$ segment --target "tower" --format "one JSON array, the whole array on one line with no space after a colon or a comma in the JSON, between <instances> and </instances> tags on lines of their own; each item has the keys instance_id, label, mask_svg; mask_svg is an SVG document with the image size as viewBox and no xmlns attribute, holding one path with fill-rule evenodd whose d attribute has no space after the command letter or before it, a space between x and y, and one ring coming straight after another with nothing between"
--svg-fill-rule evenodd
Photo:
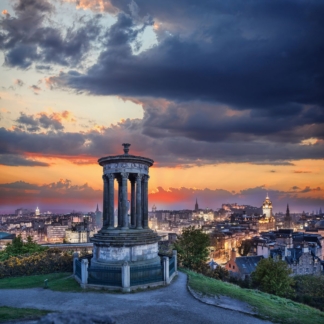
<instances>
[{"instance_id":1,"label":"tower","mask_svg":"<svg viewBox=\"0 0 324 324\"><path fill-rule=\"evenodd\" d=\"M98 203L97 206L95 213L95 220L93 221L93 225L100 229L101 228L103 224L102 219L102 213L99 209Z\"/></svg>"},{"instance_id":2,"label":"tower","mask_svg":"<svg viewBox=\"0 0 324 324\"><path fill-rule=\"evenodd\" d=\"M292 227L292 221L289 208L289 204L287 204L286 214L284 220L284 228L287 229L291 229Z\"/></svg>"},{"instance_id":3,"label":"tower","mask_svg":"<svg viewBox=\"0 0 324 324\"><path fill-rule=\"evenodd\" d=\"M35 211L35 215L38 216L40 215L40 211L38 207L38 205Z\"/></svg>"},{"instance_id":4,"label":"tower","mask_svg":"<svg viewBox=\"0 0 324 324\"><path fill-rule=\"evenodd\" d=\"M199 209L199 208L197 200L197 199L196 197L195 209L194 209L197 213Z\"/></svg>"},{"instance_id":5,"label":"tower","mask_svg":"<svg viewBox=\"0 0 324 324\"><path fill-rule=\"evenodd\" d=\"M266 198L263 203L262 209L263 211L263 216L264 214L266 218L270 218L272 215L272 202L271 202L269 197L268 194L267 194Z\"/></svg>"}]
</instances>

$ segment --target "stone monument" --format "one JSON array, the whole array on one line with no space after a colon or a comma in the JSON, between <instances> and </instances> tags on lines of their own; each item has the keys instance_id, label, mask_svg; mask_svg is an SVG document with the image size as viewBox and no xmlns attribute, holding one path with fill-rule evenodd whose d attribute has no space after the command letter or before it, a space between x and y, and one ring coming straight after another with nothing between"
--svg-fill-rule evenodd
<instances>
[{"instance_id":1,"label":"stone monument","mask_svg":"<svg viewBox=\"0 0 324 324\"><path fill-rule=\"evenodd\" d=\"M93 244L93 257L91 260L91 267L97 267L120 266L126 262L131 265L141 266L142 265L161 265L161 260L158 254L158 246L159 236L148 227L148 192L149 168L153 165L154 161L148 158L138 156L130 155L129 151L130 143L123 144L125 154L114 156L101 157L98 162L103 168L103 226L99 232L93 236L90 240ZM118 221L116 224L114 215L115 193L114 187L115 181L118 183L117 199Z\"/></svg>"}]
</instances>

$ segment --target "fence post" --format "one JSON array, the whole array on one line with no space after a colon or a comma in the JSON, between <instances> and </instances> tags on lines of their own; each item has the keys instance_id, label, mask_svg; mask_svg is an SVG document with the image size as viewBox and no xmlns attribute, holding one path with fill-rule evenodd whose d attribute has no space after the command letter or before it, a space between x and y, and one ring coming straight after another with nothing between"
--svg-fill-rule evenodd
<instances>
[{"instance_id":1,"label":"fence post","mask_svg":"<svg viewBox=\"0 0 324 324\"><path fill-rule=\"evenodd\" d=\"M82 287L85 288L88 282L88 260L86 259L82 259L81 264L81 277L82 277L81 279Z\"/></svg>"},{"instance_id":2,"label":"fence post","mask_svg":"<svg viewBox=\"0 0 324 324\"><path fill-rule=\"evenodd\" d=\"M164 281L167 286L169 283L169 257L165 256L163 258L164 275Z\"/></svg>"},{"instance_id":3,"label":"fence post","mask_svg":"<svg viewBox=\"0 0 324 324\"><path fill-rule=\"evenodd\" d=\"M79 258L79 253L78 252L74 252L73 255L73 275L75 275L76 271L76 269L75 260Z\"/></svg>"},{"instance_id":4,"label":"fence post","mask_svg":"<svg viewBox=\"0 0 324 324\"><path fill-rule=\"evenodd\" d=\"M125 262L122 266L122 289L123 287L122 291L126 292L130 292L130 267L128 263L129 262Z\"/></svg>"},{"instance_id":5,"label":"fence post","mask_svg":"<svg viewBox=\"0 0 324 324\"><path fill-rule=\"evenodd\" d=\"M178 274L177 269L177 250L173 250L174 264L175 274L177 275Z\"/></svg>"}]
</instances>

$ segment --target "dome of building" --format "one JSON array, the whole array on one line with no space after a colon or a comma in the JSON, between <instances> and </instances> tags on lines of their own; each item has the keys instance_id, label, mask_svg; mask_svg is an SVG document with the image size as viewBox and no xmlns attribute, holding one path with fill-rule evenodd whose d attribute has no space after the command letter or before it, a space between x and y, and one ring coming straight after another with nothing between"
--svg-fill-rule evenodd
<instances>
[{"instance_id":1,"label":"dome of building","mask_svg":"<svg viewBox=\"0 0 324 324\"><path fill-rule=\"evenodd\" d=\"M324 220L322 220L318 221L315 225L315 228L324 228Z\"/></svg>"}]
</instances>

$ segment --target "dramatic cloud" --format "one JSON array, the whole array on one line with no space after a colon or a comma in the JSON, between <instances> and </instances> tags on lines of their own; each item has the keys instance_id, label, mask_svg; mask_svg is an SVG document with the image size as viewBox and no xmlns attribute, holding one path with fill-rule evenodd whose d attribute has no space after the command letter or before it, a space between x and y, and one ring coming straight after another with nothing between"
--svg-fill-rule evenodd
<instances>
[{"instance_id":1,"label":"dramatic cloud","mask_svg":"<svg viewBox=\"0 0 324 324\"><path fill-rule=\"evenodd\" d=\"M324 33L324 5L314 1L263 1L252 0L247 4L235 0L231 6L222 1L204 1L193 6L191 1L135 1L107 1L118 9L117 22L106 33L102 40L103 49L96 63L84 73L72 70L47 78L47 85L51 88L59 87L99 95L118 95L127 100L131 100L143 106L144 116L140 132L157 145L162 139L173 160L172 151L177 151L184 164L189 163L183 151L191 149L202 160L248 162L262 164L289 164L291 160L306 158L323 159L324 121L323 71L324 39L318 36L320 30ZM158 44L136 55L132 51L141 31L152 24L157 25ZM82 7L95 9L98 1L88 1ZM208 147L214 153L208 153Z\"/></svg>"},{"instance_id":2,"label":"dramatic cloud","mask_svg":"<svg viewBox=\"0 0 324 324\"><path fill-rule=\"evenodd\" d=\"M55 63L63 65L80 65L81 61L92 47L92 43L96 40L99 35L98 17L87 21L81 18L80 20L75 22L76 28L70 27L63 32L64 26L52 27L56 25L49 22L49 17L54 14L55 8L48 0L19 0L13 7L15 14L14 18L7 15L3 18L0 18L0 26L2 31L0 33L0 49L4 51L5 57L5 65L13 67L18 67L24 69L29 68L34 62L49 63Z\"/></svg>"},{"instance_id":3,"label":"dramatic cloud","mask_svg":"<svg viewBox=\"0 0 324 324\"><path fill-rule=\"evenodd\" d=\"M87 183L80 185L73 185L69 179L61 179L57 182L41 185L29 183L22 181L18 181L11 183L0 184L0 205L4 208L8 206L16 206L22 204L27 207L34 207L34 205L41 205L57 209L64 209L69 210L67 206L75 206L77 203L80 208L88 208L93 205L101 199L102 193L101 191L92 189Z\"/></svg>"},{"instance_id":4,"label":"dramatic cloud","mask_svg":"<svg viewBox=\"0 0 324 324\"><path fill-rule=\"evenodd\" d=\"M15 121L20 124L18 129L20 133L23 130L30 132L36 132L41 130L41 129L45 130L56 131L61 131L64 129L63 122L74 122L77 120L73 116L71 112L67 111L60 112L54 112L49 114L44 112L42 112L36 115L28 115L23 112L20 112L20 117Z\"/></svg>"},{"instance_id":5,"label":"dramatic cloud","mask_svg":"<svg viewBox=\"0 0 324 324\"><path fill-rule=\"evenodd\" d=\"M29 166L33 167L40 166L49 166L49 164L35 160L29 159L19 155L5 154L0 154L0 165L13 166Z\"/></svg>"}]
</instances>

